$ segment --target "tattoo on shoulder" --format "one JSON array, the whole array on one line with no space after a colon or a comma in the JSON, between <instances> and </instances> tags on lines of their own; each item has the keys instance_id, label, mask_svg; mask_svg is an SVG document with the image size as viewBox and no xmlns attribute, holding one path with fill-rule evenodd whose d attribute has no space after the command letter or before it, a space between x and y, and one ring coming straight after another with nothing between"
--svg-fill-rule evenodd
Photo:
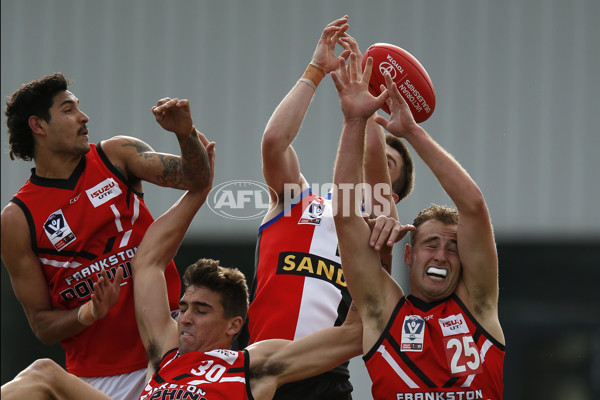
<instances>
[{"instance_id":1,"label":"tattoo on shoulder","mask_svg":"<svg viewBox=\"0 0 600 400\"><path fill-rule=\"evenodd\" d=\"M134 139L129 139L122 144L123 146L134 147L138 153L138 154L142 154L148 152L153 152L153 150L149 145L144 142L140 140Z\"/></svg>"}]
</instances>

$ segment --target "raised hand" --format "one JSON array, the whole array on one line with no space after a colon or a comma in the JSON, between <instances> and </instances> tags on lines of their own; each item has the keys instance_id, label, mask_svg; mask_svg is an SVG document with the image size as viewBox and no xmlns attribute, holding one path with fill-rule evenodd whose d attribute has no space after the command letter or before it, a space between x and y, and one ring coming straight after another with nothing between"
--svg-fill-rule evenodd
<instances>
[{"instance_id":1,"label":"raised hand","mask_svg":"<svg viewBox=\"0 0 600 400\"><path fill-rule=\"evenodd\" d=\"M389 74L385 73L384 75L389 96L390 97L386 100L391 112L389 120L379 115L375 116L375 121L392 134L399 137L405 137L408 132L418 126L406 101L399 91L396 84L392 80ZM381 85L381 89L384 90L385 86Z\"/></svg>"},{"instance_id":2,"label":"raised hand","mask_svg":"<svg viewBox=\"0 0 600 400\"><path fill-rule=\"evenodd\" d=\"M158 101L156 105L152 107L152 111L155 117L156 121L160 124L163 129L174 133L178 136L189 136L194 130L189 103L188 99L168 98L163 98Z\"/></svg>"},{"instance_id":3,"label":"raised hand","mask_svg":"<svg viewBox=\"0 0 600 400\"><path fill-rule=\"evenodd\" d=\"M332 22L326 26L322 33L322 35L313 54L312 61L320 66L324 74L326 74L337 69L338 67L338 57L334 52L336 43L342 44L340 37L344 36L346 31L348 28L348 17L347 15ZM350 52L345 50L340 56L345 59L347 58Z\"/></svg>"},{"instance_id":4,"label":"raised hand","mask_svg":"<svg viewBox=\"0 0 600 400\"><path fill-rule=\"evenodd\" d=\"M338 60L338 70L332 73L332 77L340 99L341 107L343 113L346 120L359 119L367 119L378 109L383 105L388 96L388 91L384 90L378 97L374 97L369 91L368 88L373 62L372 58L368 58L363 72L362 67L358 60L359 56L353 51L349 57L349 61L347 67L344 60L341 56Z\"/></svg>"}]
</instances>

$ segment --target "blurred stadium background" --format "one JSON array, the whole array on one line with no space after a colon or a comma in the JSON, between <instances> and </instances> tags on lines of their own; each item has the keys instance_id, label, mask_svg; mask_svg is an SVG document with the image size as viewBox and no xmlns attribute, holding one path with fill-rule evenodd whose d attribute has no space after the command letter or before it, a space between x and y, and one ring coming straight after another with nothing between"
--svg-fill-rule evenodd
<instances>
[{"instance_id":1,"label":"blurred stadium background","mask_svg":"<svg viewBox=\"0 0 600 400\"><path fill-rule=\"evenodd\" d=\"M347 13L350 17L350 34L357 38L363 51L374 42L387 42L401 46L418 58L428 71L438 96L434 116L422 125L463 164L482 189L493 217L500 260L500 316L507 342L504 382L506 399L532 398L585 400L600 398L600 208L599 149L600 52L598 48L600 4L597 0L504 0L433 0L423 1L393 0L347 1L207 0L1 0L1 91L3 100L24 83L59 70L74 82L71 87L89 117L90 141L95 143L118 134L136 136L161 152L179 152L175 138L156 125L149 109L162 96L189 98L196 127L217 143L215 185L234 180L261 181L260 138L271 112L305 70L324 25ZM197 216L176 260L180 271L199 257L219 258L227 266L237 266L252 278L256 232L260 219L236 220L223 218L204 206ZM304 174L311 183L329 183L341 125L341 110L331 79L326 79L318 90L295 144ZM1 381L2 385L37 358L50 357L65 365L61 346L43 346L32 333L3 266L1 274ZM409 223L419 210L433 202L448 204L449 200L427 168L417 160L415 192L399 206L400 218ZM3 207L29 176L32 163L9 160L6 126L2 120L1 195ZM145 185L145 200L155 217L165 211L182 193ZM351 361L355 399L370 399L370 382L360 357ZM402 245L397 246L394 275L407 290L405 267L401 262Z\"/></svg>"}]
</instances>

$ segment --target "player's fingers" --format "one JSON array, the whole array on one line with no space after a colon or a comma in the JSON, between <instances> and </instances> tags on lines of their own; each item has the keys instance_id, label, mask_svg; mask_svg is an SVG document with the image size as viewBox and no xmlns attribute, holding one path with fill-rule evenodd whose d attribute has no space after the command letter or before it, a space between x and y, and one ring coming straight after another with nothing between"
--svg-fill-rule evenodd
<instances>
[{"instance_id":1,"label":"player's fingers","mask_svg":"<svg viewBox=\"0 0 600 400\"><path fill-rule=\"evenodd\" d=\"M340 57L344 58L344 60L347 60L350 54L351 54L351 50L344 50L340 55Z\"/></svg>"},{"instance_id":2,"label":"player's fingers","mask_svg":"<svg viewBox=\"0 0 600 400\"><path fill-rule=\"evenodd\" d=\"M369 214L363 212L362 215L363 219L367 224L370 230L372 230L375 224L375 220L370 218Z\"/></svg>"},{"instance_id":3,"label":"player's fingers","mask_svg":"<svg viewBox=\"0 0 600 400\"><path fill-rule=\"evenodd\" d=\"M386 243L388 239L389 238L393 228L392 221L388 220L384 220L382 224L381 231L379 236L376 241L375 246L374 246L376 250L380 250Z\"/></svg>"},{"instance_id":4,"label":"player's fingers","mask_svg":"<svg viewBox=\"0 0 600 400\"><path fill-rule=\"evenodd\" d=\"M176 106L179 108L189 108L189 100L187 99L182 99L177 101Z\"/></svg>"},{"instance_id":5,"label":"player's fingers","mask_svg":"<svg viewBox=\"0 0 600 400\"><path fill-rule=\"evenodd\" d=\"M387 126L389 121L385 118L382 116L378 114L376 114L374 118L374 121L382 127L387 129Z\"/></svg>"},{"instance_id":6,"label":"player's fingers","mask_svg":"<svg viewBox=\"0 0 600 400\"><path fill-rule=\"evenodd\" d=\"M104 278L102 276L93 286L95 296L99 299L102 299L104 295L104 290L103 286L104 282Z\"/></svg>"},{"instance_id":7,"label":"player's fingers","mask_svg":"<svg viewBox=\"0 0 600 400\"><path fill-rule=\"evenodd\" d=\"M156 105L154 106L156 107L160 106L171 100L171 98L170 97L167 97L163 98L157 101Z\"/></svg>"},{"instance_id":8,"label":"player's fingers","mask_svg":"<svg viewBox=\"0 0 600 400\"><path fill-rule=\"evenodd\" d=\"M357 57L356 53L352 52L350 55L349 70L350 68L350 80L354 82L355 80L356 82L359 73L357 65Z\"/></svg>"},{"instance_id":9,"label":"player's fingers","mask_svg":"<svg viewBox=\"0 0 600 400\"><path fill-rule=\"evenodd\" d=\"M332 79L337 90L339 93L342 89L343 91L344 86L337 72L333 71L331 74Z\"/></svg>"},{"instance_id":10,"label":"player's fingers","mask_svg":"<svg viewBox=\"0 0 600 400\"><path fill-rule=\"evenodd\" d=\"M400 104L404 104L406 103L404 99L401 95L398 89L396 84L393 81L390 75L386 72L384 75L386 86L390 92L390 96L393 100L397 100Z\"/></svg>"},{"instance_id":11,"label":"player's fingers","mask_svg":"<svg viewBox=\"0 0 600 400\"><path fill-rule=\"evenodd\" d=\"M392 231L388 240L387 245L391 247L392 246L397 242L403 239L409 231L415 231L416 229L413 225L409 224L405 225L397 224Z\"/></svg>"},{"instance_id":12,"label":"player's fingers","mask_svg":"<svg viewBox=\"0 0 600 400\"><path fill-rule=\"evenodd\" d=\"M372 57L367 57L364 70L362 76L362 81L366 83L368 83L370 79L371 73L372 71L373 61Z\"/></svg>"},{"instance_id":13,"label":"player's fingers","mask_svg":"<svg viewBox=\"0 0 600 400\"><path fill-rule=\"evenodd\" d=\"M370 222L372 223L371 228L371 233L369 241L370 246L375 247L376 244L381 234L383 227L383 226L382 222L380 218L375 218L377 219L372 219Z\"/></svg>"},{"instance_id":14,"label":"player's fingers","mask_svg":"<svg viewBox=\"0 0 600 400\"><path fill-rule=\"evenodd\" d=\"M348 81L348 72L346 66L345 61L342 57L338 57L338 68L336 72L338 74L339 82L345 85Z\"/></svg>"},{"instance_id":15,"label":"player's fingers","mask_svg":"<svg viewBox=\"0 0 600 400\"><path fill-rule=\"evenodd\" d=\"M344 15L344 16L334 21L327 25L327 27L334 26L339 26L346 22L348 19L348 15Z\"/></svg>"},{"instance_id":16,"label":"player's fingers","mask_svg":"<svg viewBox=\"0 0 600 400\"><path fill-rule=\"evenodd\" d=\"M124 274L124 270L122 267L118 267L117 270L114 281L114 285L117 287L119 287L123 280Z\"/></svg>"}]
</instances>

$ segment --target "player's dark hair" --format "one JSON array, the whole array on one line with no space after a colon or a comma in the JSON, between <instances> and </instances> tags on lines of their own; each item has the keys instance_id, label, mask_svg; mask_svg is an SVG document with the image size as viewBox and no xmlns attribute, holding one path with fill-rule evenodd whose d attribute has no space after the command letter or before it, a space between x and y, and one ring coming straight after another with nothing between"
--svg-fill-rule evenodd
<instances>
[{"instance_id":1,"label":"player's dark hair","mask_svg":"<svg viewBox=\"0 0 600 400\"><path fill-rule=\"evenodd\" d=\"M184 273L183 280L186 288L190 286L205 287L221 294L221 303L223 307L226 319L239 316L246 320L249 302L248 288L244 274L236 268L228 268L220 266L218 260L208 259L203 258L188 267Z\"/></svg>"},{"instance_id":2,"label":"player's dark hair","mask_svg":"<svg viewBox=\"0 0 600 400\"><path fill-rule=\"evenodd\" d=\"M412 192L414 185L414 167L412 158L405 143L399 138L388 133L385 138L386 144L397 151L400 155L403 161L403 166L401 175L392 183L392 191L398 195L398 202L404 199Z\"/></svg>"},{"instance_id":3,"label":"player's dark hair","mask_svg":"<svg viewBox=\"0 0 600 400\"><path fill-rule=\"evenodd\" d=\"M436 220L448 225L457 225L459 216L458 212L455 208L442 205L432 204L431 206L419 212L419 214L414 218L413 225L417 230L410 233L410 245L414 246L416 242L416 237L418 233L420 225L429 220Z\"/></svg>"},{"instance_id":4,"label":"player's dark hair","mask_svg":"<svg viewBox=\"0 0 600 400\"><path fill-rule=\"evenodd\" d=\"M30 116L35 116L45 121L49 122L51 117L50 112L54 97L59 93L67 90L70 83L60 72L54 74L45 76L37 80L28 83L22 86L7 100L5 112L9 136L9 155L12 161L16 157L26 161L31 161L34 157L34 146L33 133L30 128L28 121Z\"/></svg>"}]
</instances>

